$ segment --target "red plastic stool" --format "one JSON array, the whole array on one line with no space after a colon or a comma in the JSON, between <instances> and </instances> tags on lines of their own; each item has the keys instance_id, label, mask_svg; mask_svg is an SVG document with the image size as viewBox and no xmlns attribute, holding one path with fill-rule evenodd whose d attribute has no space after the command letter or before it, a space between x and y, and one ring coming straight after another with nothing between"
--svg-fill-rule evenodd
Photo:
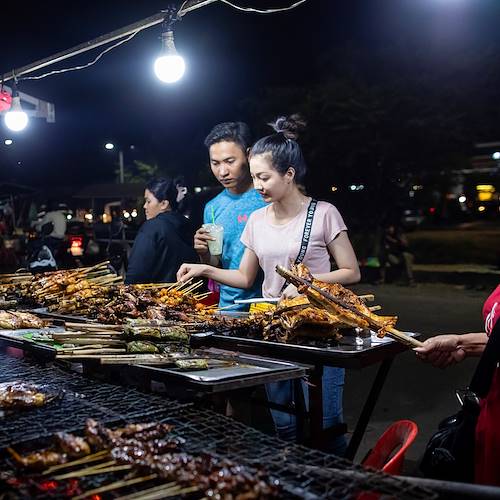
<instances>
[{"instance_id":1,"label":"red plastic stool","mask_svg":"<svg viewBox=\"0 0 500 500\"><path fill-rule=\"evenodd\" d=\"M390 425L378 440L373 448L362 462L363 466L375 468L389 474L397 475L401 473L405 454L408 449L415 439L418 433L418 427L416 423L409 420L399 420Z\"/></svg>"}]
</instances>

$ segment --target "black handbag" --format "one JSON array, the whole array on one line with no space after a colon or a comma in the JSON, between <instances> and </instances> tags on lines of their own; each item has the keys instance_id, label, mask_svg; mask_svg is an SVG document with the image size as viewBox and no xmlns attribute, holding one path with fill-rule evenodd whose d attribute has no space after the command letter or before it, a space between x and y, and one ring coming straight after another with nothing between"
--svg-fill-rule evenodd
<instances>
[{"instance_id":1,"label":"black handbag","mask_svg":"<svg viewBox=\"0 0 500 500\"><path fill-rule=\"evenodd\" d=\"M459 412L443 420L439 425L438 430L430 439L423 456L420 467L425 476L435 479L464 482L474 482L474 456L475 430L480 410L480 399L487 395L493 379L493 375L500 358L500 320L493 330L473 376L470 386L467 391L456 391L458 399L462 407Z\"/></svg>"}]
</instances>

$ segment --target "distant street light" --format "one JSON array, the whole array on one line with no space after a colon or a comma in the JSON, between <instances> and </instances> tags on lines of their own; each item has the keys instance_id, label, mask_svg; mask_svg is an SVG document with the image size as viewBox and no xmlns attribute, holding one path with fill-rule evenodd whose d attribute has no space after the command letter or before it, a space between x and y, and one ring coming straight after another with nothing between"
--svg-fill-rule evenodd
<instances>
[{"instance_id":1,"label":"distant street light","mask_svg":"<svg viewBox=\"0 0 500 500\"><path fill-rule=\"evenodd\" d=\"M124 184L124 159L123 152L121 149L118 151L119 163L119 180L120 184ZM115 146L113 143L109 142L104 145L106 150L110 151L114 150Z\"/></svg>"},{"instance_id":2,"label":"distant street light","mask_svg":"<svg viewBox=\"0 0 500 500\"><path fill-rule=\"evenodd\" d=\"M7 146L9 146L13 144L13 140L11 139L5 139L4 144Z\"/></svg>"}]
</instances>

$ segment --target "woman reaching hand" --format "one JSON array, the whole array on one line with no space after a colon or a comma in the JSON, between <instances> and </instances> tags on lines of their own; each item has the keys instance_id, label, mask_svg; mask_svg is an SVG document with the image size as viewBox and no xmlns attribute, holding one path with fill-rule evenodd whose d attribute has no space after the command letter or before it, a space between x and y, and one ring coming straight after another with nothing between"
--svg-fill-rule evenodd
<instances>
[{"instance_id":1,"label":"woman reaching hand","mask_svg":"<svg viewBox=\"0 0 500 500\"><path fill-rule=\"evenodd\" d=\"M302 193L298 186L307 171L306 163L297 140L300 130L306 126L299 116L295 115L288 118L280 116L272 126L276 133L261 139L252 147L249 156L251 174L255 188L269 205L255 211L250 217L241 238L246 248L239 269L235 270L222 269L202 264L183 264L177 274L178 280L184 281L194 277L206 277L227 285L239 288L249 288L253 283L260 267L264 272L263 297L293 296L298 292L293 285L285 286L285 280L275 272L276 264L288 268L292 263L302 261L316 278L329 283L352 284L360 280L360 273L356 257L347 234L347 229L338 210L328 202L314 200ZM324 410L324 429L342 421L342 392L344 369L326 367L323 378ZM270 401L289 404L292 400L291 382L280 382L266 386ZM272 411L279 434L282 438L293 438L295 433L295 417L278 411ZM337 441L333 446L338 453L342 453L346 443L343 439ZM331 257L335 261L337 269L331 270Z\"/></svg>"}]
</instances>

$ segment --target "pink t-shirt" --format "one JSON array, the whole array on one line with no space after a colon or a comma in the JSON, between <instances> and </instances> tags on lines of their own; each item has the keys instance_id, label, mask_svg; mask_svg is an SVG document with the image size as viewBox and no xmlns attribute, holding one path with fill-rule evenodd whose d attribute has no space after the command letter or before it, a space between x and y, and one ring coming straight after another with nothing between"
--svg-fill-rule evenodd
<instances>
[{"instance_id":1,"label":"pink t-shirt","mask_svg":"<svg viewBox=\"0 0 500 500\"><path fill-rule=\"evenodd\" d=\"M241 239L242 243L256 254L260 266L264 272L264 278L262 290L264 297L279 297L285 279L276 273L275 268L278 264L287 268L294 262L300 250L304 226L307 214L309 203L305 203L299 214L285 225L270 224L268 214L269 206L259 209L252 213L242 234ZM339 212L332 204L319 200L315 212L308 246L303 262L313 274L331 272L330 256L327 247L341 231L348 230Z\"/></svg>"}]
</instances>

